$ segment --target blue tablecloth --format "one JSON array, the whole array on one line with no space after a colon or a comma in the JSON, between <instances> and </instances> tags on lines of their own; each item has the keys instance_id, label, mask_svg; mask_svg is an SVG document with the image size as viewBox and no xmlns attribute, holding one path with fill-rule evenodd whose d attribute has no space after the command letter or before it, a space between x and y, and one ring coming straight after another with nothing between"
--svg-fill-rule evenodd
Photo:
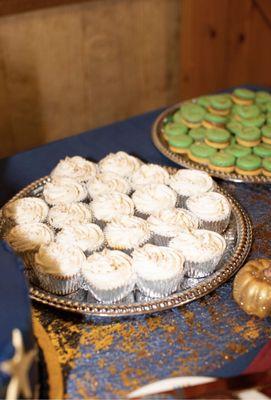
<instances>
[{"instance_id":1,"label":"blue tablecloth","mask_svg":"<svg viewBox=\"0 0 271 400\"><path fill-rule=\"evenodd\" d=\"M140 386L151 381L168 377L189 374L202 374L227 375L241 372L271 336L270 319L261 320L245 315L234 302L231 295L232 281L219 288L216 292L186 306L156 314L128 319L107 320L84 318L58 311L48 307L35 305L35 311L48 332L58 350L66 382L66 394L67 398L100 397L119 397ZM131 153L147 161L167 165L174 165L156 150L152 143L150 136L151 125L160 111L156 111L59 141L54 142L0 161L1 174L0 183L0 201L2 205L15 193L30 182L48 174L61 157L78 155L97 161L110 152L121 150ZM257 186L219 182L238 199L251 215L255 231L255 239L250 257L271 257L270 241L271 223L269 216L271 211L270 186ZM1 246L0 251L1 261L7 267L16 261L4 257L5 248Z\"/></svg>"}]
</instances>

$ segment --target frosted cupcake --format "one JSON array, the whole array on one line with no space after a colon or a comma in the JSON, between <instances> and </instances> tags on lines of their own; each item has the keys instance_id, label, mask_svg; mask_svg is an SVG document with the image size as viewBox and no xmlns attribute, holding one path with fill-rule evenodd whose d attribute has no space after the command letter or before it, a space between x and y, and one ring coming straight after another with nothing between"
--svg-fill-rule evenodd
<instances>
[{"instance_id":1,"label":"frosted cupcake","mask_svg":"<svg viewBox=\"0 0 271 400\"><path fill-rule=\"evenodd\" d=\"M133 189L136 190L145 185L148 185L153 183L158 184L167 184L169 179L169 175L167 171L162 167L158 165L154 164L144 164L135 172L131 179L131 184Z\"/></svg>"},{"instance_id":2,"label":"frosted cupcake","mask_svg":"<svg viewBox=\"0 0 271 400\"><path fill-rule=\"evenodd\" d=\"M143 164L141 160L122 151L115 153L111 153L109 154L99 162L99 168L101 172L112 172L117 174L123 177L130 178L140 167Z\"/></svg>"},{"instance_id":3,"label":"frosted cupcake","mask_svg":"<svg viewBox=\"0 0 271 400\"><path fill-rule=\"evenodd\" d=\"M162 184L150 184L152 185L147 185L138 189L133 193L132 198L134 202L136 213L135 211L135 215L145 219L151 214L155 213L161 210L166 209L174 208L176 204L177 198L176 192L167 186Z\"/></svg>"},{"instance_id":4,"label":"frosted cupcake","mask_svg":"<svg viewBox=\"0 0 271 400\"><path fill-rule=\"evenodd\" d=\"M215 232L206 230L196 230L192 232L182 232L177 237L172 239L169 244L171 248L179 250L185 258L185 273L188 277L197 278L201 278L210 275L215 269L221 259L226 247L225 239L219 234Z\"/></svg>"},{"instance_id":5,"label":"frosted cupcake","mask_svg":"<svg viewBox=\"0 0 271 400\"><path fill-rule=\"evenodd\" d=\"M83 269L82 272L84 280L84 288L90 291L95 298L104 303L113 303L118 301L125 297L133 290L135 282L135 277L131 262L131 258L126 254L120 251L114 250L109 250L105 249L103 252L94 254L88 257Z\"/></svg>"},{"instance_id":6,"label":"frosted cupcake","mask_svg":"<svg viewBox=\"0 0 271 400\"><path fill-rule=\"evenodd\" d=\"M57 234L56 239L57 242L69 245L75 245L79 247L83 251L89 254L95 251L101 250L104 246L105 241L104 239L104 235L100 227L95 224L83 223L85 224L74 224L65 227Z\"/></svg>"},{"instance_id":7,"label":"frosted cupcake","mask_svg":"<svg viewBox=\"0 0 271 400\"><path fill-rule=\"evenodd\" d=\"M111 172L104 172L90 179L87 183L87 189L89 194L92 199L99 195L112 192L117 192L129 195L131 191L131 187L127 180L119 175Z\"/></svg>"},{"instance_id":8,"label":"frosted cupcake","mask_svg":"<svg viewBox=\"0 0 271 400\"><path fill-rule=\"evenodd\" d=\"M229 223L231 212L231 206L229 202L225 196L221 194L215 192L212 192L201 195L188 198L186 202L186 207L199 218L201 228L215 231L221 233L225 231Z\"/></svg>"},{"instance_id":9,"label":"frosted cupcake","mask_svg":"<svg viewBox=\"0 0 271 400\"><path fill-rule=\"evenodd\" d=\"M96 222L103 228L105 224L113 220L113 219L122 215L126 215L130 216L134 214L134 206L132 201L127 195L120 193L110 193L106 194L100 195L95 198L91 204L92 211Z\"/></svg>"},{"instance_id":10,"label":"frosted cupcake","mask_svg":"<svg viewBox=\"0 0 271 400\"><path fill-rule=\"evenodd\" d=\"M62 178L65 177L74 179L80 182L86 181L95 176L97 172L97 164L87 160L79 156L75 156L73 157L67 157L64 159L59 161L55 168L52 170L51 175L53 178L58 177Z\"/></svg>"},{"instance_id":11,"label":"frosted cupcake","mask_svg":"<svg viewBox=\"0 0 271 400\"><path fill-rule=\"evenodd\" d=\"M46 219L49 209L47 205L42 199L33 197L27 197L21 198L13 201L4 207L3 212L3 216L9 220L13 224L20 224L29 223L42 222Z\"/></svg>"},{"instance_id":12,"label":"frosted cupcake","mask_svg":"<svg viewBox=\"0 0 271 400\"><path fill-rule=\"evenodd\" d=\"M134 249L144 244L151 239L151 235L150 230L146 221L140 218L133 216L122 216L115 219L106 225L104 232L107 244L110 248L118 250L123 250L129 254Z\"/></svg>"},{"instance_id":13,"label":"frosted cupcake","mask_svg":"<svg viewBox=\"0 0 271 400\"><path fill-rule=\"evenodd\" d=\"M84 203L79 202L75 203L67 204L63 203L53 206L49 211L47 221L50 225L56 229L62 229L63 227L78 223L78 224L83 223L92 223L92 214L91 209L89 205Z\"/></svg>"},{"instance_id":14,"label":"frosted cupcake","mask_svg":"<svg viewBox=\"0 0 271 400\"><path fill-rule=\"evenodd\" d=\"M213 190L214 184L213 180L207 173L202 171L185 169L181 169L174 175L170 176L169 185L172 188L178 193L178 205L183 207L187 198L193 196L199 195Z\"/></svg>"},{"instance_id":15,"label":"frosted cupcake","mask_svg":"<svg viewBox=\"0 0 271 400\"><path fill-rule=\"evenodd\" d=\"M153 297L164 297L176 291L180 283L183 279L184 273L184 258L180 252L171 248L160 246L156 246L151 244L147 244L141 248L135 250L132 255L133 257L133 265L137 278L137 285L140 291L144 293L146 296Z\"/></svg>"},{"instance_id":16,"label":"frosted cupcake","mask_svg":"<svg viewBox=\"0 0 271 400\"><path fill-rule=\"evenodd\" d=\"M42 223L33 223L31 224L22 224L14 226L8 233L5 238L8 243L13 249L14 251L19 253L23 253L27 251L34 251L38 249L42 244L48 244L54 240L54 234L53 230L49 228L46 224Z\"/></svg>"},{"instance_id":17,"label":"frosted cupcake","mask_svg":"<svg viewBox=\"0 0 271 400\"><path fill-rule=\"evenodd\" d=\"M80 183L73 179L68 178L64 178L56 177L58 178L53 178L51 182L47 182L44 187L43 194L45 200L48 204L52 205L56 205L62 203L69 203L78 202L82 201L86 199L88 194L86 189L84 185Z\"/></svg>"},{"instance_id":18,"label":"frosted cupcake","mask_svg":"<svg viewBox=\"0 0 271 400\"><path fill-rule=\"evenodd\" d=\"M39 249L35 256L35 268L37 276L38 276L39 284L43 289L55 294L64 295L74 292L80 287L81 283L81 275L80 275L82 267L86 260L86 258L82 250L78 247L55 242L52 242L47 245L42 245Z\"/></svg>"},{"instance_id":19,"label":"frosted cupcake","mask_svg":"<svg viewBox=\"0 0 271 400\"><path fill-rule=\"evenodd\" d=\"M163 246L167 246L169 242L172 238L177 236L181 231L185 230L189 230L198 228L199 222L198 218L192 213L184 209L178 208L174 208L168 209L161 210L154 214L150 216L147 220L150 229L153 234L152 240L154 244Z\"/></svg>"},{"instance_id":20,"label":"frosted cupcake","mask_svg":"<svg viewBox=\"0 0 271 400\"><path fill-rule=\"evenodd\" d=\"M27 275L29 279L33 282L35 281L35 272L33 268L35 252L38 250L41 245L47 245L54 240L54 234L53 230L49 228L46 224L42 223L33 223L29 224L27 223L14 226L8 233L5 238L8 243L12 249L16 252L23 258Z\"/></svg>"}]
</instances>

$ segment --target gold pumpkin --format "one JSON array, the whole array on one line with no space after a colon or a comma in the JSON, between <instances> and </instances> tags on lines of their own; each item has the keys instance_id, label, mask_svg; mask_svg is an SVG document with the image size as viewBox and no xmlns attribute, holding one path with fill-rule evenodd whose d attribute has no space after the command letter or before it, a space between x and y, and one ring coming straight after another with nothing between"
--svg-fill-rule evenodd
<instances>
[{"instance_id":1,"label":"gold pumpkin","mask_svg":"<svg viewBox=\"0 0 271 400\"><path fill-rule=\"evenodd\" d=\"M246 313L256 315L261 318L263 318L271 315L271 260L265 259L256 259L250 261L239 271L234 280L233 291L233 296L235 300Z\"/></svg>"}]
</instances>

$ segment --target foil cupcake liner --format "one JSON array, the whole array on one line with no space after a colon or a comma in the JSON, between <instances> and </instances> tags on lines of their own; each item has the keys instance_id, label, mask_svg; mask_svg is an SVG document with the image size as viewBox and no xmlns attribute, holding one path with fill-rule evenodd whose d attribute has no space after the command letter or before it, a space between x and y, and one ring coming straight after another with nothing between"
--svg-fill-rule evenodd
<instances>
[{"instance_id":1,"label":"foil cupcake liner","mask_svg":"<svg viewBox=\"0 0 271 400\"><path fill-rule=\"evenodd\" d=\"M90 249L85 250L84 252L87 257L93 254L93 253L102 251L106 246L106 244L105 239L101 244L97 246L90 250Z\"/></svg>"},{"instance_id":2,"label":"foil cupcake liner","mask_svg":"<svg viewBox=\"0 0 271 400\"><path fill-rule=\"evenodd\" d=\"M159 246L163 246L167 247L170 241L173 237L174 236L169 236L161 235L154 233L151 241L152 243L153 244Z\"/></svg>"},{"instance_id":3,"label":"foil cupcake liner","mask_svg":"<svg viewBox=\"0 0 271 400\"><path fill-rule=\"evenodd\" d=\"M204 219L199 218L199 227L200 229L204 229L212 231L219 233L223 233L227 228L229 224L231 214L229 213L224 219L212 221L202 220Z\"/></svg>"},{"instance_id":4,"label":"foil cupcake liner","mask_svg":"<svg viewBox=\"0 0 271 400\"><path fill-rule=\"evenodd\" d=\"M135 208L134 213L134 215L145 220L152 214L148 213L144 213Z\"/></svg>"},{"instance_id":5,"label":"foil cupcake liner","mask_svg":"<svg viewBox=\"0 0 271 400\"><path fill-rule=\"evenodd\" d=\"M39 286L43 289L51 293L59 295L66 295L72 293L76 291L80 288L82 279L80 273L70 276L56 275L42 272L40 268L36 266L35 269L37 278L39 282Z\"/></svg>"},{"instance_id":6,"label":"foil cupcake liner","mask_svg":"<svg viewBox=\"0 0 271 400\"><path fill-rule=\"evenodd\" d=\"M187 209L186 204L186 202L189 197L190 196L179 195L181 194L177 193L177 199L176 208L182 208Z\"/></svg>"},{"instance_id":7,"label":"foil cupcake liner","mask_svg":"<svg viewBox=\"0 0 271 400\"><path fill-rule=\"evenodd\" d=\"M133 291L134 287L134 279L129 282L111 289L101 289L90 283L88 280L84 279L84 280L81 286L84 289L91 293L92 296L100 302L104 303L105 304L111 304L119 301L126 297Z\"/></svg>"},{"instance_id":8,"label":"foil cupcake liner","mask_svg":"<svg viewBox=\"0 0 271 400\"><path fill-rule=\"evenodd\" d=\"M118 245L112 246L107 242L107 248L111 250L118 250L123 252L130 256L135 249L136 248L141 247L148 243L153 243L153 236L151 232L148 236L147 236L136 245L136 246L129 248L122 246Z\"/></svg>"},{"instance_id":9,"label":"foil cupcake liner","mask_svg":"<svg viewBox=\"0 0 271 400\"><path fill-rule=\"evenodd\" d=\"M212 274L215 270L222 257L223 253L220 254L222 255L216 256L217 257L211 259L204 262L197 262L186 260L185 263L185 275L189 277L190 278L203 278Z\"/></svg>"},{"instance_id":10,"label":"foil cupcake liner","mask_svg":"<svg viewBox=\"0 0 271 400\"><path fill-rule=\"evenodd\" d=\"M97 225L103 230L105 227L107 223L106 221L97 219L97 218L93 216L93 221L91 222Z\"/></svg>"},{"instance_id":11,"label":"foil cupcake liner","mask_svg":"<svg viewBox=\"0 0 271 400\"><path fill-rule=\"evenodd\" d=\"M137 287L145 296L153 298L161 298L169 295L177 290L181 281L183 280L184 274L182 273L177 273L174 277L166 279L154 280L148 280L138 275L137 278Z\"/></svg>"}]
</instances>

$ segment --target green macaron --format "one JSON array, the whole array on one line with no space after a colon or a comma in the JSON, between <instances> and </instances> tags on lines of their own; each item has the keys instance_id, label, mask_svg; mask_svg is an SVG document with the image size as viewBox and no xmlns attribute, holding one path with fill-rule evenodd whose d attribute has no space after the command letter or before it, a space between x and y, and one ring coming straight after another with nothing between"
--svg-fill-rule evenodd
<instances>
[{"instance_id":1,"label":"green macaron","mask_svg":"<svg viewBox=\"0 0 271 400\"><path fill-rule=\"evenodd\" d=\"M198 104L203 107L208 107L210 104L210 96L202 96L197 99L197 104Z\"/></svg>"},{"instance_id":2,"label":"green macaron","mask_svg":"<svg viewBox=\"0 0 271 400\"><path fill-rule=\"evenodd\" d=\"M250 154L251 154L251 148L245 147L241 145L236 143L237 144L232 144L228 147L225 150L225 152L232 155L237 158L239 157L246 156Z\"/></svg>"},{"instance_id":3,"label":"green macaron","mask_svg":"<svg viewBox=\"0 0 271 400\"><path fill-rule=\"evenodd\" d=\"M257 169L261 167L261 158L258 156L254 154L250 154L250 155L245 156L238 158L237 157L236 166L239 168L246 171L252 171Z\"/></svg>"},{"instance_id":4,"label":"green macaron","mask_svg":"<svg viewBox=\"0 0 271 400\"><path fill-rule=\"evenodd\" d=\"M178 110L174 113L172 118L173 120L173 122L177 123L181 123L182 119L182 115L180 109Z\"/></svg>"},{"instance_id":5,"label":"green macaron","mask_svg":"<svg viewBox=\"0 0 271 400\"><path fill-rule=\"evenodd\" d=\"M218 124L225 124L227 121L227 117L213 114L211 113L206 113L205 117L203 118L207 121L211 123Z\"/></svg>"},{"instance_id":6,"label":"green macaron","mask_svg":"<svg viewBox=\"0 0 271 400\"><path fill-rule=\"evenodd\" d=\"M255 127L244 127L237 135L237 137L243 140L248 141L252 141L259 140L261 137L261 132L259 128Z\"/></svg>"},{"instance_id":7,"label":"green macaron","mask_svg":"<svg viewBox=\"0 0 271 400\"><path fill-rule=\"evenodd\" d=\"M190 129L189 133L188 134L196 141L200 141L204 140L206 132L206 129L202 127L197 127L199 128L194 128Z\"/></svg>"},{"instance_id":8,"label":"green macaron","mask_svg":"<svg viewBox=\"0 0 271 400\"><path fill-rule=\"evenodd\" d=\"M219 143L224 143L229 141L230 139L230 134L227 130L223 129L207 129L206 132L206 139L210 141L210 142Z\"/></svg>"},{"instance_id":9,"label":"green macaron","mask_svg":"<svg viewBox=\"0 0 271 400\"><path fill-rule=\"evenodd\" d=\"M262 114L261 114L257 116L258 117L247 119L242 119L241 122L244 127L257 127L259 128L264 124L265 120L265 116Z\"/></svg>"},{"instance_id":10,"label":"green macaron","mask_svg":"<svg viewBox=\"0 0 271 400\"><path fill-rule=\"evenodd\" d=\"M170 123L166 125L165 125L163 129L167 137L177 136L186 133L188 129L187 126L181 123Z\"/></svg>"},{"instance_id":11,"label":"green macaron","mask_svg":"<svg viewBox=\"0 0 271 400\"><path fill-rule=\"evenodd\" d=\"M253 153L263 158L267 157L271 157L271 145L265 143L261 143L253 148Z\"/></svg>"},{"instance_id":12,"label":"green macaron","mask_svg":"<svg viewBox=\"0 0 271 400\"><path fill-rule=\"evenodd\" d=\"M231 154L224 151L220 151L216 153L209 158L210 164L215 166L218 167L230 167L234 165L235 163L235 157Z\"/></svg>"},{"instance_id":13,"label":"green macaron","mask_svg":"<svg viewBox=\"0 0 271 400\"><path fill-rule=\"evenodd\" d=\"M191 154L196 157L201 158L209 159L209 157L210 157L216 153L217 151L216 149L211 147L204 143L200 144L199 143L195 143L191 145L190 150Z\"/></svg>"},{"instance_id":14,"label":"green macaron","mask_svg":"<svg viewBox=\"0 0 271 400\"><path fill-rule=\"evenodd\" d=\"M243 105L236 105L235 110L235 111L241 118L248 119L255 118L259 116L260 114L260 110L258 106L253 104L254 105L241 106Z\"/></svg>"},{"instance_id":15,"label":"green macaron","mask_svg":"<svg viewBox=\"0 0 271 400\"><path fill-rule=\"evenodd\" d=\"M236 135L242 131L243 127L241 123L237 121L233 120L230 120L227 124L226 126L228 130L232 133Z\"/></svg>"},{"instance_id":16,"label":"green macaron","mask_svg":"<svg viewBox=\"0 0 271 400\"><path fill-rule=\"evenodd\" d=\"M248 89L242 88L236 88L233 92L233 94L237 97L241 99L248 100L253 100L255 96L255 92L252 91Z\"/></svg>"},{"instance_id":17,"label":"green macaron","mask_svg":"<svg viewBox=\"0 0 271 400\"><path fill-rule=\"evenodd\" d=\"M263 136L271 139L271 125L264 125L266 126L262 127L261 132L262 130L262 134Z\"/></svg>"},{"instance_id":18,"label":"green macaron","mask_svg":"<svg viewBox=\"0 0 271 400\"><path fill-rule=\"evenodd\" d=\"M265 104L266 108L266 112L271 112L271 101L269 101Z\"/></svg>"},{"instance_id":19,"label":"green macaron","mask_svg":"<svg viewBox=\"0 0 271 400\"><path fill-rule=\"evenodd\" d=\"M178 148L183 148L185 149L190 147L193 142L193 140L190 136L185 134L182 134L177 136L168 138L168 141L171 146Z\"/></svg>"},{"instance_id":20,"label":"green macaron","mask_svg":"<svg viewBox=\"0 0 271 400\"><path fill-rule=\"evenodd\" d=\"M258 104L264 104L268 102L271 102L271 94L269 92L263 91L257 91L256 93L255 102Z\"/></svg>"},{"instance_id":21,"label":"green macaron","mask_svg":"<svg viewBox=\"0 0 271 400\"><path fill-rule=\"evenodd\" d=\"M181 112L183 119L188 121L192 123L197 123L201 122L204 117L206 112L204 108L198 104L192 103L184 103L181 108Z\"/></svg>"},{"instance_id":22,"label":"green macaron","mask_svg":"<svg viewBox=\"0 0 271 400\"><path fill-rule=\"evenodd\" d=\"M223 110L227 110L231 107L232 103L231 100L228 96L224 95L215 95L210 97L210 106L214 108L215 109L225 111Z\"/></svg>"},{"instance_id":23,"label":"green macaron","mask_svg":"<svg viewBox=\"0 0 271 400\"><path fill-rule=\"evenodd\" d=\"M262 162L263 168L270 172L271 172L271 157L267 157L269 158L265 158Z\"/></svg>"}]
</instances>

